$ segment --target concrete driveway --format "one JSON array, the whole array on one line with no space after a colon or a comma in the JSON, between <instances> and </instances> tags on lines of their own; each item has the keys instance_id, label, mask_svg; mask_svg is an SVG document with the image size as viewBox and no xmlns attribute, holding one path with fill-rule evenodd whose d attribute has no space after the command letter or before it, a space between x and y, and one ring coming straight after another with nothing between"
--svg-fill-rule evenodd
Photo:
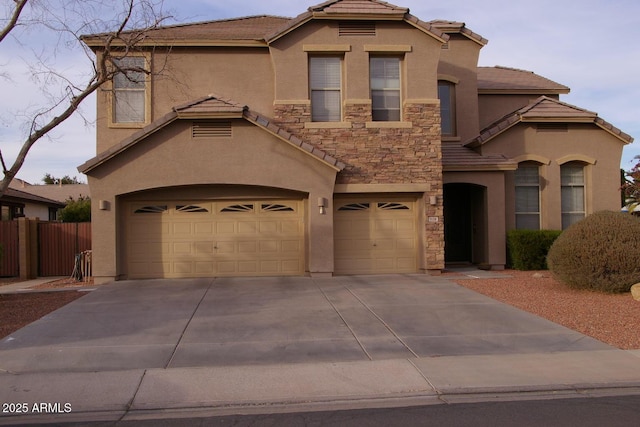
<instances>
[{"instance_id":1,"label":"concrete driveway","mask_svg":"<svg viewBox=\"0 0 640 427\"><path fill-rule=\"evenodd\" d=\"M388 275L384 276L355 276L320 279L304 277L280 278L230 278L173 280L122 281L104 286L0 341L0 368L11 373L47 372L87 372L137 369L357 361L420 358L438 356L493 355L608 350L613 348L596 340L461 287L446 278L421 275Z\"/></svg>"}]
</instances>

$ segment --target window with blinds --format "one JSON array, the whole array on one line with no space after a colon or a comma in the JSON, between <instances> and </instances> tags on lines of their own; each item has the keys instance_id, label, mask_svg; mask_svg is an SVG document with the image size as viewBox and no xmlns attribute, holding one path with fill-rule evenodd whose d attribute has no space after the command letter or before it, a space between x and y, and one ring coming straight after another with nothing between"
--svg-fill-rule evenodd
<instances>
[{"instance_id":1,"label":"window with blinds","mask_svg":"<svg viewBox=\"0 0 640 427\"><path fill-rule=\"evenodd\" d=\"M372 117L374 121L401 121L400 106L400 59L393 57L372 57L370 60L370 82L372 105Z\"/></svg>"},{"instance_id":2,"label":"window with blinds","mask_svg":"<svg viewBox=\"0 0 640 427\"><path fill-rule=\"evenodd\" d=\"M309 77L312 121L317 122L328 122L341 121L341 86L342 76L341 65L342 61L340 57L318 56L320 57L310 57L309 62Z\"/></svg>"},{"instance_id":3,"label":"window with blinds","mask_svg":"<svg viewBox=\"0 0 640 427\"><path fill-rule=\"evenodd\" d=\"M113 123L144 123L146 118L146 113L145 109L146 105L146 61L145 57L139 56L133 56L114 59L114 62L121 71L115 74L113 80L113 96L112 119Z\"/></svg>"},{"instance_id":4,"label":"window with blinds","mask_svg":"<svg viewBox=\"0 0 640 427\"><path fill-rule=\"evenodd\" d=\"M584 218L586 214L585 209L585 188L584 169L583 165L574 163L569 163L561 166L561 195L562 227L563 230Z\"/></svg>"},{"instance_id":5,"label":"window with blinds","mask_svg":"<svg viewBox=\"0 0 640 427\"><path fill-rule=\"evenodd\" d=\"M516 200L515 204L516 226L517 229L525 229L536 230L540 229L540 188L539 165L532 163L521 163L515 173L515 196Z\"/></svg>"}]
</instances>

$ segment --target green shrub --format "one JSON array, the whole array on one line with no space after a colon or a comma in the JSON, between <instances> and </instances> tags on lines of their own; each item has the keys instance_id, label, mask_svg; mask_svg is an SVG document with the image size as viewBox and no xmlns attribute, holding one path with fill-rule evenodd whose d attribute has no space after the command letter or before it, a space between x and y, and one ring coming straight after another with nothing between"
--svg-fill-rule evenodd
<instances>
[{"instance_id":1,"label":"green shrub","mask_svg":"<svg viewBox=\"0 0 640 427\"><path fill-rule=\"evenodd\" d=\"M633 284L640 282L640 218L619 213L602 211L591 215L570 227L556 240L551 248L547 259L549 267L558 280L573 288L594 290L613 293L618 292L628 292Z\"/></svg>"},{"instance_id":2,"label":"green shrub","mask_svg":"<svg viewBox=\"0 0 640 427\"><path fill-rule=\"evenodd\" d=\"M546 258L550 247L562 232L555 230L512 230L507 233L507 245L510 267L519 270L543 270L547 269Z\"/></svg>"},{"instance_id":3,"label":"green shrub","mask_svg":"<svg viewBox=\"0 0 640 427\"><path fill-rule=\"evenodd\" d=\"M91 222L91 198L81 196L76 200L71 198L67 200L67 204L60 212L60 218L62 222Z\"/></svg>"}]
</instances>

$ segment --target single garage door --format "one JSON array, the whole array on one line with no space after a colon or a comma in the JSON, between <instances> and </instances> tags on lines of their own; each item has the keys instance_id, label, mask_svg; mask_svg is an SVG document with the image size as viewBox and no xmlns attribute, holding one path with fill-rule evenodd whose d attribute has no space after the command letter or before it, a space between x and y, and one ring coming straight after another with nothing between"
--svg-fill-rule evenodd
<instances>
[{"instance_id":1,"label":"single garage door","mask_svg":"<svg viewBox=\"0 0 640 427\"><path fill-rule=\"evenodd\" d=\"M417 230L416 199L373 198L371 199L335 199L334 207L335 273L341 274L417 273L417 249L418 235Z\"/></svg>"},{"instance_id":2,"label":"single garage door","mask_svg":"<svg viewBox=\"0 0 640 427\"><path fill-rule=\"evenodd\" d=\"M126 228L128 278L169 278L239 276L300 275L304 273L304 225L303 202L298 200L272 200L268 201L162 202L142 202L130 203L127 209Z\"/></svg>"}]
</instances>

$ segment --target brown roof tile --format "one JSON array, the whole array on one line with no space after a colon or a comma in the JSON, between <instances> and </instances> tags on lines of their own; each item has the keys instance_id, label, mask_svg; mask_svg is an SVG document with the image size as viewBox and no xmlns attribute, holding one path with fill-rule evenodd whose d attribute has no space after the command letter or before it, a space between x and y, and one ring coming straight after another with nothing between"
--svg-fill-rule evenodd
<instances>
[{"instance_id":1,"label":"brown roof tile","mask_svg":"<svg viewBox=\"0 0 640 427\"><path fill-rule=\"evenodd\" d=\"M320 11L329 14L335 13L344 14L399 14L397 13L404 14L409 12L409 8L400 7L383 1L373 0L335 0L331 1L328 1L319 5L310 7L308 11L316 12Z\"/></svg>"},{"instance_id":2,"label":"brown roof tile","mask_svg":"<svg viewBox=\"0 0 640 427\"><path fill-rule=\"evenodd\" d=\"M488 43L488 40L476 33L467 28L465 23L461 22L450 21L440 20L434 20L429 22L431 25L444 33L456 34L457 33L461 34L474 41L484 46Z\"/></svg>"},{"instance_id":3,"label":"brown roof tile","mask_svg":"<svg viewBox=\"0 0 640 427\"><path fill-rule=\"evenodd\" d=\"M479 93L528 93L548 95L555 94L567 94L571 90L566 86L562 85L546 78L529 71L511 68L498 66L494 67L478 67L478 87Z\"/></svg>"},{"instance_id":4,"label":"brown roof tile","mask_svg":"<svg viewBox=\"0 0 640 427\"><path fill-rule=\"evenodd\" d=\"M502 170L515 170L517 166L516 162L502 155L482 155L477 152L458 143L448 143L446 142L442 144L443 171L479 171Z\"/></svg>"},{"instance_id":5,"label":"brown roof tile","mask_svg":"<svg viewBox=\"0 0 640 427\"><path fill-rule=\"evenodd\" d=\"M264 41L266 35L280 28L291 20L292 18L264 15L182 24L161 27L146 31L146 41L156 43L175 43L183 40L216 41ZM83 36L83 40L90 46L99 46L102 39L102 34Z\"/></svg>"},{"instance_id":6,"label":"brown roof tile","mask_svg":"<svg viewBox=\"0 0 640 427\"><path fill-rule=\"evenodd\" d=\"M479 135L466 143L465 146L470 147L477 147L482 145L513 126L522 122L592 123L606 131L617 137L625 144L633 142L633 138L611 124L598 117L596 113L545 96L541 96L530 104L514 112L491 124L481 131Z\"/></svg>"}]
</instances>

